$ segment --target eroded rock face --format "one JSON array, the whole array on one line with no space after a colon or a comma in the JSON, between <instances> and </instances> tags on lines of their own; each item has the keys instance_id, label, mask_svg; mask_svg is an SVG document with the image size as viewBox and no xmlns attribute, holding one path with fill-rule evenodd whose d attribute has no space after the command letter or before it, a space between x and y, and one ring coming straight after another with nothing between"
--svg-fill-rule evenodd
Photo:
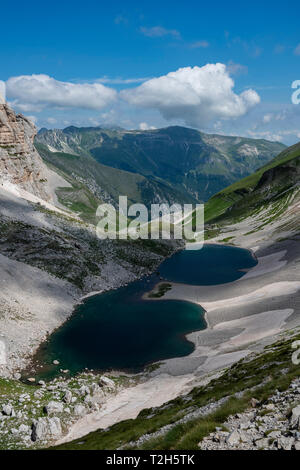
<instances>
[{"instance_id":1,"label":"eroded rock face","mask_svg":"<svg viewBox=\"0 0 300 470\"><path fill-rule=\"evenodd\" d=\"M16 115L13 110L6 105L0 103L0 180L6 180L45 200L50 200L51 198L48 193L47 188L47 183L46 168L41 158L33 145L33 141L36 134L36 128L30 121L20 114Z\"/></svg>"}]
</instances>

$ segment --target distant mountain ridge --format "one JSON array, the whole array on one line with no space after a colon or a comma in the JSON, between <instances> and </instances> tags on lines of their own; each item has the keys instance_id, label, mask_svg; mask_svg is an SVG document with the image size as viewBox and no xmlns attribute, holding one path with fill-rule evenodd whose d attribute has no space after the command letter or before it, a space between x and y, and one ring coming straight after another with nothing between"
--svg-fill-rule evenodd
<instances>
[{"instance_id":1,"label":"distant mountain ridge","mask_svg":"<svg viewBox=\"0 0 300 470\"><path fill-rule=\"evenodd\" d=\"M39 151L48 162L63 167L66 172L80 172L82 177L90 178L92 173L97 174L96 185L107 193L115 200L118 189L129 190L129 198L134 202L200 202L205 201L225 187L246 176L267 163L285 148L283 144L264 140L208 134L192 129L178 126L145 131L129 131L120 129L82 128L72 126L62 130L58 129L51 130L41 129L36 138L36 145ZM70 156L67 163L63 153L77 158L76 163ZM100 170L111 177L99 175ZM115 182L116 178L118 181L117 188Z\"/></svg>"}]
</instances>

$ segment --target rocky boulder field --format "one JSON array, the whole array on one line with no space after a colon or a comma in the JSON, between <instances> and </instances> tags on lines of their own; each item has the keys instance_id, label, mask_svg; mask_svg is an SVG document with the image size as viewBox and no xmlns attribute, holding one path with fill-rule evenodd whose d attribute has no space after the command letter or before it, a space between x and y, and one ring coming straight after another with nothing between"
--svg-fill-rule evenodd
<instances>
[{"instance_id":1,"label":"rocky boulder field","mask_svg":"<svg viewBox=\"0 0 300 470\"><path fill-rule=\"evenodd\" d=\"M125 386L133 386L137 381L126 376L112 377L102 376L89 373L84 373L72 378L62 377L68 371L62 371L62 376L46 384L43 380L35 384L26 384L16 380L0 379L0 426L1 442L0 449L13 449L43 447L61 438L73 422L90 413L98 411L108 400ZM34 381L29 377L28 382Z\"/></svg>"},{"instance_id":2,"label":"rocky boulder field","mask_svg":"<svg viewBox=\"0 0 300 470\"><path fill-rule=\"evenodd\" d=\"M217 428L216 431L211 433L199 443L200 450L230 450L234 449L253 450L300 450L300 378L293 380L289 388L283 392L278 391L273 395L263 404L254 398L251 402L253 406L245 412L230 416L224 424L224 427Z\"/></svg>"}]
</instances>

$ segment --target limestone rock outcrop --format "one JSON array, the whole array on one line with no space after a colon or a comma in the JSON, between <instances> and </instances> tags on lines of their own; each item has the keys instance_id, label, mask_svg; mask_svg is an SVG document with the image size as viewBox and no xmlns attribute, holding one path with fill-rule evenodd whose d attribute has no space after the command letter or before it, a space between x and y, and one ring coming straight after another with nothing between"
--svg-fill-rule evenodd
<instances>
[{"instance_id":1,"label":"limestone rock outcrop","mask_svg":"<svg viewBox=\"0 0 300 470\"><path fill-rule=\"evenodd\" d=\"M36 128L32 122L20 114L16 114L8 105L4 103L0 105L0 181L8 181L33 194L47 201L52 200L47 189L47 170L40 156L36 150L33 143L36 132Z\"/></svg>"}]
</instances>

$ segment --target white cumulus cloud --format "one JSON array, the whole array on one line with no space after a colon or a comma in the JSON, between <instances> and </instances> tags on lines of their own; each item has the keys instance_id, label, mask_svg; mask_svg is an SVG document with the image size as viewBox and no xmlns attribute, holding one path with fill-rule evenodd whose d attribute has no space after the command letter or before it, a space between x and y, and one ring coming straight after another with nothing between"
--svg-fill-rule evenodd
<instances>
[{"instance_id":1,"label":"white cumulus cloud","mask_svg":"<svg viewBox=\"0 0 300 470\"><path fill-rule=\"evenodd\" d=\"M6 83L6 89L7 97L12 100L12 104L25 112L32 110L39 111L46 107L73 108L91 109L96 110L105 107L115 100L117 95L116 91L99 83L72 83L59 81L47 75L41 74L36 75L26 75L10 78Z\"/></svg>"},{"instance_id":2,"label":"white cumulus cloud","mask_svg":"<svg viewBox=\"0 0 300 470\"><path fill-rule=\"evenodd\" d=\"M149 80L135 88L121 91L122 98L134 106L157 109L166 120L181 119L188 125L195 126L203 125L214 119L227 119L241 117L251 108L260 102L260 97L254 90L249 89L239 94L234 93L234 82L224 64L219 63L215 64L208 64L202 67L188 67L182 68L163 76Z\"/></svg>"}]
</instances>

